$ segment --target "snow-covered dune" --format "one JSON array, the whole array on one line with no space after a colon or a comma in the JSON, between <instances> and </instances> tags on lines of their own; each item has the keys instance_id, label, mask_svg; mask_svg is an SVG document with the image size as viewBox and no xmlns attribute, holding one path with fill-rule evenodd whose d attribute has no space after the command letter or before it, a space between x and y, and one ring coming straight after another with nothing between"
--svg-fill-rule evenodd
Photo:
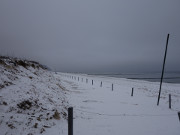
<instances>
[{"instance_id":1,"label":"snow-covered dune","mask_svg":"<svg viewBox=\"0 0 180 135\"><path fill-rule=\"evenodd\" d=\"M25 135L48 134L54 132L57 134L61 133L65 131L66 133L67 117L67 105L68 105L65 94L65 91L61 85L61 80L53 75L56 73L46 70L45 67L36 62L29 61L12 58L0 56L0 61L0 135Z\"/></svg>"}]
</instances>

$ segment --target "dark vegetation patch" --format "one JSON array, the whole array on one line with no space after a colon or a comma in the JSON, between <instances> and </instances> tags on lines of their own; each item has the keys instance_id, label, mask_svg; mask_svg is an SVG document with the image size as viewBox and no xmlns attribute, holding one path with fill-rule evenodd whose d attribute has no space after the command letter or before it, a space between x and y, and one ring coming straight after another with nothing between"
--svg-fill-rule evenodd
<instances>
[{"instance_id":1,"label":"dark vegetation patch","mask_svg":"<svg viewBox=\"0 0 180 135\"><path fill-rule=\"evenodd\" d=\"M10 123L5 123L7 124L9 128L14 129L15 127L12 123L8 124Z\"/></svg>"},{"instance_id":2,"label":"dark vegetation patch","mask_svg":"<svg viewBox=\"0 0 180 135\"><path fill-rule=\"evenodd\" d=\"M12 66L16 66L14 67L19 66L21 66L27 69L29 67L31 67L35 69L37 68L37 69L41 68L45 70L50 69L48 67L40 64L40 63L33 61L25 60L21 60L17 58L13 58L4 56L0 56L0 64L6 66L10 66L11 65ZM6 63L7 60L10 65L8 65Z\"/></svg>"},{"instance_id":3,"label":"dark vegetation patch","mask_svg":"<svg viewBox=\"0 0 180 135\"><path fill-rule=\"evenodd\" d=\"M4 106L8 105L7 102L3 101L3 105L6 105Z\"/></svg>"},{"instance_id":4,"label":"dark vegetation patch","mask_svg":"<svg viewBox=\"0 0 180 135\"><path fill-rule=\"evenodd\" d=\"M42 134L45 130L46 129L42 128L41 129L40 133Z\"/></svg>"},{"instance_id":5,"label":"dark vegetation patch","mask_svg":"<svg viewBox=\"0 0 180 135\"><path fill-rule=\"evenodd\" d=\"M4 88L5 86L2 84L0 84L0 89Z\"/></svg>"},{"instance_id":6,"label":"dark vegetation patch","mask_svg":"<svg viewBox=\"0 0 180 135\"><path fill-rule=\"evenodd\" d=\"M25 62L26 61L19 60L14 61L20 66L24 66L22 67L26 68L30 65Z\"/></svg>"},{"instance_id":7,"label":"dark vegetation patch","mask_svg":"<svg viewBox=\"0 0 180 135\"><path fill-rule=\"evenodd\" d=\"M2 60L0 58L0 64L2 65L6 65L6 63Z\"/></svg>"},{"instance_id":8,"label":"dark vegetation patch","mask_svg":"<svg viewBox=\"0 0 180 135\"><path fill-rule=\"evenodd\" d=\"M20 103L16 105L19 107L19 108L24 110L29 109L32 107L32 102L28 101L30 100L27 100L23 101Z\"/></svg>"},{"instance_id":9,"label":"dark vegetation patch","mask_svg":"<svg viewBox=\"0 0 180 135\"><path fill-rule=\"evenodd\" d=\"M54 113L53 118L59 120L60 120L60 113L56 110Z\"/></svg>"},{"instance_id":10,"label":"dark vegetation patch","mask_svg":"<svg viewBox=\"0 0 180 135\"><path fill-rule=\"evenodd\" d=\"M0 105L4 105L7 106L8 105L7 102L3 101L0 101Z\"/></svg>"},{"instance_id":11,"label":"dark vegetation patch","mask_svg":"<svg viewBox=\"0 0 180 135\"><path fill-rule=\"evenodd\" d=\"M3 84L0 84L0 89L4 88L4 87L12 85L14 83L5 81L4 82Z\"/></svg>"}]
</instances>

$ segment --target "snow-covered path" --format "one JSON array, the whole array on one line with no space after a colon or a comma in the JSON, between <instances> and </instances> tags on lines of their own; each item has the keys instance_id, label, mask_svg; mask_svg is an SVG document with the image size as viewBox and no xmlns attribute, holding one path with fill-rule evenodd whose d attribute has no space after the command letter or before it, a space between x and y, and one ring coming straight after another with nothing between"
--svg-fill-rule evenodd
<instances>
[{"instance_id":1,"label":"snow-covered path","mask_svg":"<svg viewBox=\"0 0 180 135\"><path fill-rule=\"evenodd\" d=\"M162 93L162 98L160 102L160 106L156 106L157 98L157 91L154 90L158 88L158 83L154 83L141 81L137 81L124 79L110 78L105 78L96 76L80 75L74 75L73 74L74 78L70 77L71 74L61 74L60 79L62 80L62 84L67 90L67 95L69 102L74 108L74 135L112 135L121 135L119 134L128 135L171 135L180 135L180 123L178 119L177 112L180 108L179 103L179 98L180 94L178 90L180 85L176 84L164 84L164 93ZM172 94L173 102L172 109L168 109L168 96L169 92L174 92L170 94ZM134 86L134 95L135 96L131 97L131 90ZM101 88L100 86L101 80L103 84ZM113 86L113 92L112 89L112 83L114 83ZM168 91L168 89L172 90L174 91ZM92 83L92 78L93 80L93 86Z\"/></svg>"}]
</instances>

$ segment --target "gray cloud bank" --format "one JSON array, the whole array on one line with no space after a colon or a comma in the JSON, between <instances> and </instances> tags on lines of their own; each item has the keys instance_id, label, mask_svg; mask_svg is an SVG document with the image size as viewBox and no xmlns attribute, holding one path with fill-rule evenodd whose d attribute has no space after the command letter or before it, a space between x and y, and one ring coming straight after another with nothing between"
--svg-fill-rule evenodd
<instances>
[{"instance_id":1,"label":"gray cloud bank","mask_svg":"<svg viewBox=\"0 0 180 135\"><path fill-rule=\"evenodd\" d=\"M180 11L180 0L124 0L30 0L32 1L17 0L13 1L9 0L0 0L0 55L9 55L38 61L48 66L54 70L72 72L143 72L160 71L162 64L164 53L167 34L170 33L169 45L167 57L166 70L171 71L180 71L180 19L179 15Z\"/></svg>"}]
</instances>

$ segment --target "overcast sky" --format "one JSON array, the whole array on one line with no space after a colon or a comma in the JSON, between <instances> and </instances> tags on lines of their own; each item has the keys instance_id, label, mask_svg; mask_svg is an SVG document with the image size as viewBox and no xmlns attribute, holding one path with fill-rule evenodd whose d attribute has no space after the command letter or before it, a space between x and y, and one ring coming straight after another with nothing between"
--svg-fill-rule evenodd
<instances>
[{"instance_id":1,"label":"overcast sky","mask_svg":"<svg viewBox=\"0 0 180 135\"><path fill-rule=\"evenodd\" d=\"M57 71L78 72L148 72L161 71L167 35L168 33L170 34L166 68L167 71L180 71L180 0L0 0L0 54L18 57L38 61Z\"/></svg>"}]
</instances>

